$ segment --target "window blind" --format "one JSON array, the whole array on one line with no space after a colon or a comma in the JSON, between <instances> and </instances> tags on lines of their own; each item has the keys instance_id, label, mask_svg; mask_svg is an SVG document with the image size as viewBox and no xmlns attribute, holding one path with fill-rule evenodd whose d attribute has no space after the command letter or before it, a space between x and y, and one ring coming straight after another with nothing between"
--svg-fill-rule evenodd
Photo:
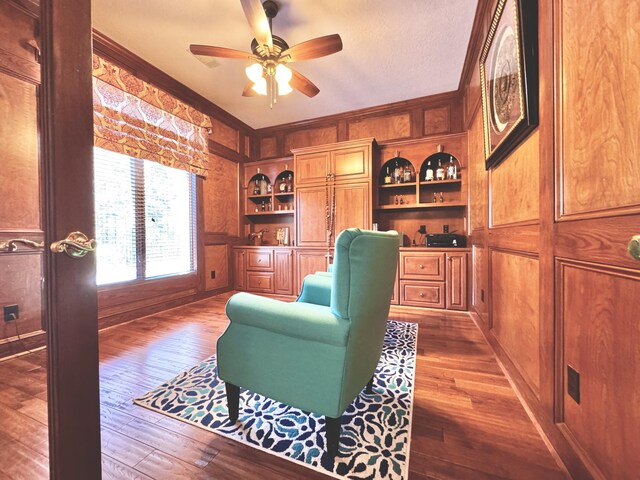
<instances>
[{"instance_id":1,"label":"window blind","mask_svg":"<svg viewBox=\"0 0 640 480\"><path fill-rule=\"evenodd\" d=\"M195 175L185 171L164 166L150 161L142 160L94 147L94 169L97 253L97 285L187 273L195 270L196 209L195 204Z\"/></svg>"}]
</instances>

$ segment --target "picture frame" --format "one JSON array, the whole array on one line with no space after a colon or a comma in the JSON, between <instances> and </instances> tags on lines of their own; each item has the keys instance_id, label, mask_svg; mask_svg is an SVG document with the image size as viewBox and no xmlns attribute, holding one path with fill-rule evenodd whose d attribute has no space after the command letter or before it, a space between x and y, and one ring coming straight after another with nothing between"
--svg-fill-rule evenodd
<instances>
[{"instance_id":1,"label":"picture frame","mask_svg":"<svg viewBox=\"0 0 640 480\"><path fill-rule=\"evenodd\" d=\"M538 10L537 0L499 0L479 59L485 150L485 166L487 170L495 167L507 157L538 125Z\"/></svg>"}]
</instances>

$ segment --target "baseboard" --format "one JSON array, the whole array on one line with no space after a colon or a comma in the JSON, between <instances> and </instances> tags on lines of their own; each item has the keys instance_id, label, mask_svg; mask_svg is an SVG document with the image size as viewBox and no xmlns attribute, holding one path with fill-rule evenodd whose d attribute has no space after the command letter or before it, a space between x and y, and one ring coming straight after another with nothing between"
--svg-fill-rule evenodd
<instances>
[{"instance_id":1,"label":"baseboard","mask_svg":"<svg viewBox=\"0 0 640 480\"><path fill-rule=\"evenodd\" d=\"M0 359L15 356L32 350L41 348L47 344L47 333L43 330L38 330L36 331L0 340Z\"/></svg>"},{"instance_id":2,"label":"baseboard","mask_svg":"<svg viewBox=\"0 0 640 480\"><path fill-rule=\"evenodd\" d=\"M563 432L563 426L553 422L553 412L545 412L536 396L490 330L477 313L472 311L469 315L481 332L491 348L500 367L516 394L523 407L560 468L571 478L582 480L601 480L600 476L594 473L587 465L588 463L567 439Z\"/></svg>"}]
</instances>

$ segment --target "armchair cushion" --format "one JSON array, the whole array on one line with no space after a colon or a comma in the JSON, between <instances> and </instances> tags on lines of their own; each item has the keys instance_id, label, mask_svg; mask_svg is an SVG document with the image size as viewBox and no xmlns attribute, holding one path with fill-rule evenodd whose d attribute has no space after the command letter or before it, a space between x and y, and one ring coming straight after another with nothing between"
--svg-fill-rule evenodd
<instances>
[{"instance_id":1,"label":"armchair cushion","mask_svg":"<svg viewBox=\"0 0 640 480\"><path fill-rule=\"evenodd\" d=\"M296 301L315 304L317 305L330 306L331 294L331 286L332 282L331 278L331 274L323 275L319 274L328 272L318 272L318 273L306 276L304 279L300 295Z\"/></svg>"},{"instance_id":2,"label":"armchair cushion","mask_svg":"<svg viewBox=\"0 0 640 480\"><path fill-rule=\"evenodd\" d=\"M302 302L284 302L242 292L230 297L226 307L226 312L232 324L241 324L267 330L271 332L310 341L313 341L336 346L346 346L349 330L349 321L336 317L328 306L318 305Z\"/></svg>"}]
</instances>

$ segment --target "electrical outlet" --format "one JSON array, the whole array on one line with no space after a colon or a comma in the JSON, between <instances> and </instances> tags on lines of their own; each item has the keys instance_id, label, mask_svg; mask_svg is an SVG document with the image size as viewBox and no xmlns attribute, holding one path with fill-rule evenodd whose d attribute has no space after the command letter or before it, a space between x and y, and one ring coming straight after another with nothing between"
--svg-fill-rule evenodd
<instances>
[{"instance_id":1,"label":"electrical outlet","mask_svg":"<svg viewBox=\"0 0 640 480\"><path fill-rule=\"evenodd\" d=\"M571 366L567 365L567 392L570 397L578 404L580 404L580 374L574 369Z\"/></svg>"},{"instance_id":2,"label":"electrical outlet","mask_svg":"<svg viewBox=\"0 0 640 480\"><path fill-rule=\"evenodd\" d=\"M211 272L210 270L210 275L211 279L215 279L216 272L214 271L216 270L212 270Z\"/></svg>"},{"instance_id":3,"label":"electrical outlet","mask_svg":"<svg viewBox=\"0 0 640 480\"><path fill-rule=\"evenodd\" d=\"M449 226L450 225L447 224L443 225L443 233L449 233Z\"/></svg>"},{"instance_id":4,"label":"electrical outlet","mask_svg":"<svg viewBox=\"0 0 640 480\"><path fill-rule=\"evenodd\" d=\"M16 303L12 305L5 305L4 308L4 321L11 321L19 319L19 307Z\"/></svg>"}]
</instances>

